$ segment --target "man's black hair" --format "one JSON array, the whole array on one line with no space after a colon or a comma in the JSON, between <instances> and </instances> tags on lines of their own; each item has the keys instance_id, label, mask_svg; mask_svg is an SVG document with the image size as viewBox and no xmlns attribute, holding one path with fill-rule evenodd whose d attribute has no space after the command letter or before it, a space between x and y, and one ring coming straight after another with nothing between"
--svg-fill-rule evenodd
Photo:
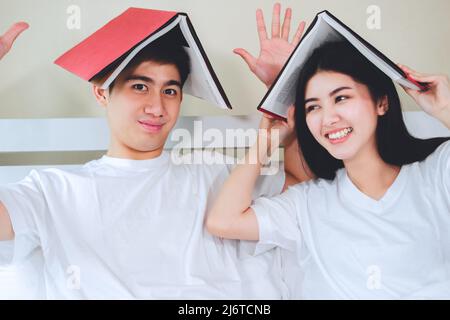
<instances>
[{"instance_id":1,"label":"man's black hair","mask_svg":"<svg viewBox=\"0 0 450 320\"><path fill-rule=\"evenodd\" d=\"M128 64L121 73L123 73L134 69L142 63L147 61L151 61L162 64L171 64L176 67L180 75L181 83L183 86L191 70L190 65L190 58L183 46L179 42L173 41L172 37L163 37L154 41L141 50ZM95 83L106 80L106 76L116 69L121 62L123 61L124 57L120 58L90 80ZM109 92L112 92L115 82L114 80L109 87Z\"/></svg>"}]
</instances>

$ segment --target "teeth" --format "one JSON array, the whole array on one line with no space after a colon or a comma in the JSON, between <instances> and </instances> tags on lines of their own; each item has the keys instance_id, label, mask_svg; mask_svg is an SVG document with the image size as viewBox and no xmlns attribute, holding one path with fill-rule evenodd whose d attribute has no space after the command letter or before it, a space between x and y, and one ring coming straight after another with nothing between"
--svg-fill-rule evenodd
<instances>
[{"instance_id":1,"label":"teeth","mask_svg":"<svg viewBox=\"0 0 450 320\"><path fill-rule=\"evenodd\" d=\"M354 130L351 128L346 128L340 131L336 132L335 132L331 134L328 134L328 138L331 139L338 139L342 138L346 136L351 132Z\"/></svg>"}]
</instances>

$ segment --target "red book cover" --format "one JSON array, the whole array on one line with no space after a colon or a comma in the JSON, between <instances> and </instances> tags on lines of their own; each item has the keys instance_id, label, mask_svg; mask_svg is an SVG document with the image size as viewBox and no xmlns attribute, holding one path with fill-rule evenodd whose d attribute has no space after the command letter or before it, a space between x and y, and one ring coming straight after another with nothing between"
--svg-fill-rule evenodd
<instances>
[{"instance_id":1,"label":"red book cover","mask_svg":"<svg viewBox=\"0 0 450 320\"><path fill-rule=\"evenodd\" d=\"M127 52L161 27L177 14L177 12L146 9L130 8L123 13L109 22L104 26L70 50L65 53L56 60L55 63L70 72L88 81L98 73ZM133 33L128 31L133 29Z\"/></svg>"}]
</instances>

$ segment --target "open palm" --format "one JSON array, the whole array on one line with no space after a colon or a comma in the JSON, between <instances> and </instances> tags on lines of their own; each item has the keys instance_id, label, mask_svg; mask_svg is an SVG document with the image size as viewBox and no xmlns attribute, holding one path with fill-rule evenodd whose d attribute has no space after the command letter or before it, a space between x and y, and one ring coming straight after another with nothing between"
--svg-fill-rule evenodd
<instances>
[{"instance_id":1,"label":"open palm","mask_svg":"<svg viewBox=\"0 0 450 320\"><path fill-rule=\"evenodd\" d=\"M17 37L25 30L29 27L27 23L23 22L18 22L11 26L6 33L1 36L0 37L0 59L8 53Z\"/></svg>"},{"instance_id":2,"label":"open palm","mask_svg":"<svg viewBox=\"0 0 450 320\"><path fill-rule=\"evenodd\" d=\"M289 36L292 12L290 8L286 9L283 25L280 25L280 4L274 4L272 19L272 29L271 38L268 38L263 13L260 9L257 10L256 15L257 26L260 45L260 52L258 58L256 58L242 48L235 49L234 52L243 58L253 73L268 87L272 84L283 66L295 48L302 36L305 25L305 22L301 21L291 42L289 40Z\"/></svg>"}]
</instances>

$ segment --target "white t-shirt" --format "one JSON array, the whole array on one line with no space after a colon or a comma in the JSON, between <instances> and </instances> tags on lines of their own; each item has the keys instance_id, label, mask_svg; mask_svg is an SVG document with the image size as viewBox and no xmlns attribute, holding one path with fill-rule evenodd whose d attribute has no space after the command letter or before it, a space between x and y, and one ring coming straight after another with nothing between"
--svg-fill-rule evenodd
<instances>
[{"instance_id":1,"label":"white t-shirt","mask_svg":"<svg viewBox=\"0 0 450 320\"><path fill-rule=\"evenodd\" d=\"M252 207L256 214L260 230L260 239L255 254L276 246L281 247L286 282L290 285L291 298L304 299L393 299L450 298L450 140L441 145L424 161L402 166L399 175L381 199L377 201L365 195L351 182L344 169L340 169L333 181L319 179L292 186L284 194L271 198L263 198L256 200Z\"/></svg>"},{"instance_id":2,"label":"white t-shirt","mask_svg":"<svg viewBox=\"0 0 450 320\"><path fill-rule=\"evenodd\" d=\"M39 246L43 251L46 298L81 299L241 299L276 299L281 298L283 288L279 275L279 252L275 251L255 260L252 254L257 242L243 242L219 239L210 235L204 228L204 216L230 171L230 167L225 164L217 165L174 164L169 153L165 151L160 157L149 160L132 160L106 157L88 163L74 172L55 169L33 171L23 181L0 189L0 199L8 210L16 236L14 242L14 254L16 262L24 259ZM261 177L259 194L274 195L280 193L284 182L284 173L282 167L277 175Z\"/></svg>"}]
</instances>

